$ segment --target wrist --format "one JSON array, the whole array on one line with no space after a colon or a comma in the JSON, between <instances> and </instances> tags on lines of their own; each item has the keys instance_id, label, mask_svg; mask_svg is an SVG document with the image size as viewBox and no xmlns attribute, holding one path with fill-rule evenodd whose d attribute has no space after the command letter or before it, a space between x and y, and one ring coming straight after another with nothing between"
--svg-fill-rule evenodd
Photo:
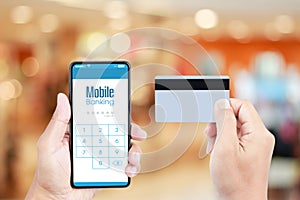
<instances>
[{"instance_id":1,"label":"wrist","mask_svg":"<svg viewBox=\"0 0 300 200\"><path fill-rule=\"evenodd\" d=\"M38 200L36 199L53 200L58 198L54 196L56 195L50 194L52 193L48 191L44 188L39 185L35 177L32 183L28 192L25 198L25 200Z\"/></svg>"},{"instance_id":2,"label":"wrist","mask_svg":"<svg viewBox=\"0 0 300 200\"><path fill-rule=\"evenodd\" d=\"M247 191L235 191L234 193L228 194L222 194L218 193L217 195L217 199L220 200L240 200L242 198L244 200L254 200L252 199L261 200L268 200L267 196L267 192L252 192L249 190Z\"/></svg>"}]
</instances>

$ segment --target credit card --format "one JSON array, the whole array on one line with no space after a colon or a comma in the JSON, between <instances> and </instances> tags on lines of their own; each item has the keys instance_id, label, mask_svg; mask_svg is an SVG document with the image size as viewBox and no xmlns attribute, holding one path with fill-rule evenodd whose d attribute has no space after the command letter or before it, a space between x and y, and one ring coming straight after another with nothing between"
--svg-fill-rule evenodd
<instances>
[{"instance_id":1,"label":"credit card","mask_svg":"<svg viewBox=\"0 0 300 200\"><path fill-rule=\"evenodd\" d=\"M215 122L214 115L214 105L217 100L222 99L229 99L230 89L229 76L155 76L155 118L156 122Z\"/></svg>"}]
</instances>

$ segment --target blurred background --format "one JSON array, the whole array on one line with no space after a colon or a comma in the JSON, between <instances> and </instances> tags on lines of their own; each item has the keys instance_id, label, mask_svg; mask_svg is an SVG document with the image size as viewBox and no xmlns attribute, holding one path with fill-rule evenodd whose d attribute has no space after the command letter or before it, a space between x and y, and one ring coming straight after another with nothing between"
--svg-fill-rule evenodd
<instances>
[{"instance_id":1,"label":"blurred background","mask_svg":"<svg viewBox=\"0 0 300 200\"><path fill-rule=\"evenodd\" d=\"M58 92L68 93L68 65L72 60L85 60L92 51L113 35L123 32L117 43L111 41L110 50L116 53L124 52L138 43L145 43L151 39L158 43L169 45L196 58L198 52L191 50L189 41L181 41L173 35L135 37L126 35L126 31L137 28L154 27L174 30L193 39L199 44L204 47L208 54L200 57L196 67L180 56L156 50L145 50L120 56L132 62L133 70L138 66L144 65L142 69L133 74L133 81L132 118L134 122L146 128L151 137L145 141L139 143L144 152L154 151L168 144L176 135L181 124L166 124L162 126L154 123L149 112L153 112L154 96L153 84L147 84L140 87L136 85L135 78L146 79L150 82L156 74L181 74L185 75L212 74L228 74L231 78L231 96L250 100L255 105L268 128L276 137L276 143L269 181L269 199L300 199L299 155L300 105L300 1L296 0L275 1L265 0L242 1L236 0L225 1L217 0L204 1L156 0L148 1L130 0L126 1L90 0L13 0L0 2L0 111L0 199L23 199L33 179L36 161L36 142L46 126L56 105L56 96ZM201 145L204 141L203 132L206 124L199 124L196 130L192 125L190 131L197 133L193 142L180 158L172 164L160 170L141 174L132 180L132 185L127 189L108 189L101 192L95 199L190 199L215 199L209 172L209 158L199 159L198 154ZM174 69L174 73L162 71L158 64ZM152 73L148 73L147 67L151 68Z\"/></svg>"}]
</instances>

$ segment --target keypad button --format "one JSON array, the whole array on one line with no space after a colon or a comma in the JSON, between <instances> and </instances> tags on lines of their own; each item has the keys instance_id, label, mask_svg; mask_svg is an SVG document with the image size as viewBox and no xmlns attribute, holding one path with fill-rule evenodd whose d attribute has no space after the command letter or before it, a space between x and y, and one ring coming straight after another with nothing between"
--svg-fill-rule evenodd
<instances>
[{"instance_id":1,"label":"keypad button","mask_svg":"<svg viewBox=\"0 0 300 200\"><path fill-rule=\"evenodd\" d=\"M75 126L76 134L77 135L91 135L92 133L91 126L89 125L77 125Z\"/></svg>"},{"instance_id":2,"label":"keypad button","mask_svg":"<svg viewBox=\"0 0 300 200\"><path fill-rule=\"evenodd\" d=\"M124 130L125 126L123 125L109 125L109 135L120 135L124 134Z\"/></svg>"},{"instance_id":3,"label":"keypad button","mask_svg":"<svg viewBox=\"0 0 300 200\"><path fill-rule=\"evenodd\" d=\"M93 135L108 135L108 125L101 124L99 125L93 125Z\"/></svg>"},{"instance_id":4,"label":"keypad button","mask_svg":"<svg viewBox=\"0 0 300 200\"><path fill-rule=\"evenodd\" d=\"M123 135L119 135L117 136L109 136L109 145L112 146L125 146L125 136Z\"/></svg>"},{"instance_id":5,"label":"keypad button","mask_svg":"<svg viewBox=\"0 0 300 200\"><path fill-rule=\"evenodd\" d=\"M127 164L127 159L123 158L111 158L110 161L110 169L118 171L124 171Z\"/></svg>"},{"instance_id":6,"label":"keypad button","mask_svg":"<svg viewBox=\"0 0 300 200\"><path fill-rule=\"evenodd\" d=\"M108 157L108 147L93 147L93 157Z\"/></svg>"},{"instance_id":7,"label":"keypad button","mask_svg":"<svg viewBox=\"0 0 300 200\"><path fill-rule=\"evenodd\" d=\"M79 146L83 146L83 147L87 146L89 147L93 145L92 142L92 137L90 136L76 136L76 145Z\"/></svg>"},{"instance_id":8,"label":"keypad button","mask_svg":"<svg viewBox=\"0 0 300 200\"><path fill-rule=\"evenodd\" d=\"M93 136L93 146L108 146L108 136Z\"/></svg>"},{"instance_id":9,"label":"keypad button","mask_svg":"<svg viewBox=\"0 0 300 200\"><path fill-rule=\"evenodd\" d=\"M109 168L109 159L107 158L95 158L91 161L93 162L92 167L95 169L105 169Z\"/></svg>"},{"instance_id":10,"label":"keypad button","mask_svg":"<svg viewBox=\"0 0 300 200\"><path fill-rule=\"evenodd\" d=\"M125 147L120 147L122 148L116 147L110 147L109 150L109 157L115 158L116 157L120 158L125 157Z\"/></svg>"},{"instance_id":11,"label":"keypad button","mask_svg":"<svg viewBox=\"0 0 300 200\"><path fill-rule=\"evenodd\" d=\"M76 150L76 156L79 158L92 158L92 148L90 147L77 147Z\"/></svg>"}]
</instances>

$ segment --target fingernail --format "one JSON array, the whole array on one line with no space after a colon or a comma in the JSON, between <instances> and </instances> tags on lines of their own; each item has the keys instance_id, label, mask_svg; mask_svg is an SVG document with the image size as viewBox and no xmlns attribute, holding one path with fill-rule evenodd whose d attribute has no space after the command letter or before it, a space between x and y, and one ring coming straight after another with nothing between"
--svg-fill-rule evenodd
<instances>
[{"instance_id":1,"label":"fingernail","mask_svg":"<svg viewBox=\"0 0 300 200\"><path fill-rule=\"evenodd\" d=\"M144 139L148 138L147 137L147 132L140 128L141 133L141 137Z\"/></svg>"},{"instance_id":2,"label":"fingernail","mask_svg":"<svg viewBox=\"0 0 300 200\"><path fill-rule=\"evenodd\" d=\"M226 99L221 99L216 102L218 108L223 110L224 109L229 109L230 108L230 104L228 100Z\"/></svg>"},{"instance_id":3,"label":"fingernail","mask_svg":"<svg viewBox=\"0 0 300 200\"><path fill-rule=\"evenodd\" d=\"M60 93L57 95L57 105L54 113L54 117L55 117L59 120L68 122L70 117L70 110L68 100L67 102L64 96L64 94Z\"/></svg>"},{"instance_id":4,"label":"fingernail","mask_svg":"<svg viewBox=\"0 0 300 200\"><path fill-rule=\"evenodd\" d=\"M136 129L136 130L139 134L138 133L138 137L142 139L146 139L147 137L147 132L144 130L139 126L135 124L132 124L132 128L135 129Z\"/></svg>"},{"instance_id":5,"label":"fingernail","mask_svg":"<svg viewBox=\"0 0 300 200\"><path fill-rule=\"evenodd\" d=\"M204 134L206 137L209 129L209 127L208 124L204 130Z\"/></svg>"},{"instance_id":6,"label":"fingernail","mask_svg":"<svg viewBox=\"0 0 300 200\"><path fill-rule=\"evenodd\" d=\"M135 163L140 163L141 154L137 152L133 152L132 155L133 159L137 162Z\"/></svg>"},{"instance_id":7,"label":"fingernail","mask_svg":"<svg viewBox=\"0 0 300 200\"><path fill-rule=\"evenodd\" d=\"M129 173L130 172L134 177L137 173L137 167L134 166L130 167Z\"/></svg>"},{"instance_id":8,"label":"fingernail","mask_svg":"<svg viewBox=\"0 0 300 200\"><path fill-rule=\"evenodd\" d=\"M207 154L210 154L212 150L212 145L209 141L207 144L206 151Z\"/></svg>"},{"instance_id":9,"label":"fingernail","mask_svg":"<svg viewBox=\"0 0 300 200\"><path fill-rule=\"evenodd\" d=\"M57 96L56 109L55 107L54 115L53 116L57 117L58 116L61 103L60 104L61 100L62 97L60 96L63 94L59 93Z\"/></svg>"}]
</instances>

